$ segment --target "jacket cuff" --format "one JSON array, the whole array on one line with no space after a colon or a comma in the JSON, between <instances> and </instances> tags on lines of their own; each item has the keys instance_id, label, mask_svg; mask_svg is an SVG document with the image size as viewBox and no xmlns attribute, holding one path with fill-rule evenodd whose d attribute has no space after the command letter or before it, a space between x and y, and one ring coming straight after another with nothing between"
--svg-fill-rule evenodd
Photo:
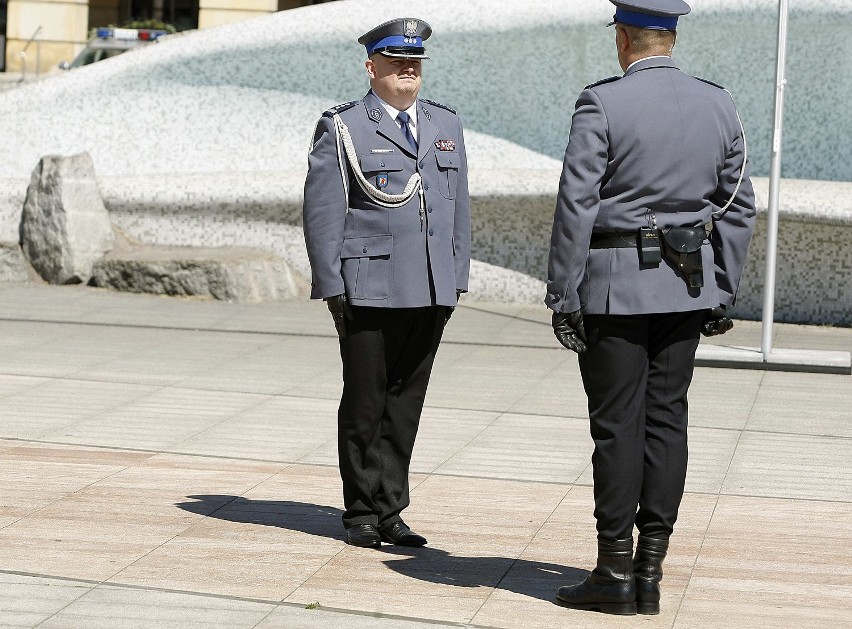
<instances>
[{"instance_id":1,"label":"jacket cuff","mask_svg":"<svg viewBox=\"0 0 852 629\"><path fill-rule=\"evenodd\" d=\"M548 308L558 313L568 313L580 310L580 305L578 295L570 295L566 296L559 293L555 293L548 291L544 301Z\"/></svg>"}]
</instances>

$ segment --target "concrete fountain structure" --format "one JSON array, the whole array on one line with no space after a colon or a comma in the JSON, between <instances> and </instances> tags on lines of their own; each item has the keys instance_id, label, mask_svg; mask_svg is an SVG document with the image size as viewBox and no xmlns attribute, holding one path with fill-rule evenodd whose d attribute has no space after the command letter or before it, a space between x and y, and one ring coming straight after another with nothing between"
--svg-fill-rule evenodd
<instances>
[{"instance_id":1,"label":"concrete fountain structure","mask_svg":"<svg viewBox=\"0 0 852 629\"><path fill-rule=\"evenodd\" d=\"M0 95L0 241L15 242L29 174L44 154L91 153L100 189L113 224L144 246L256 247L284 259L296 275L308 273L300 225L301 195L308 145L317 116L329 106L359 97L367 90L362 48L354 41L381 16L397 14L397 4L388 0L343 0L213 29L174 36L153 46ZM471 299L534 303L542 300L547 246L559 172L575 99L584 85L618 72L610 32L602 30L612 6L602 0L508 2L483 0L455 3L427 0L418 5L417 15L433 24L423 95L457 108L465 123L471 173L474 231ZM852 257L846 244L852 232L852 112L846 103L852 92L847 64L852 47L845 35L852 23L852 6L841 0L804 0L791 12L785 120L783 185L776 315L779 320L852 325ZM747 130L759 204L765 211L774 74L776 1L703 0L682 23L674 58L689 72L727 86L734 94ZM764 223L760 221L736 310L739 317L759 318L762 302Z\"/></svg>"}]
</instances>

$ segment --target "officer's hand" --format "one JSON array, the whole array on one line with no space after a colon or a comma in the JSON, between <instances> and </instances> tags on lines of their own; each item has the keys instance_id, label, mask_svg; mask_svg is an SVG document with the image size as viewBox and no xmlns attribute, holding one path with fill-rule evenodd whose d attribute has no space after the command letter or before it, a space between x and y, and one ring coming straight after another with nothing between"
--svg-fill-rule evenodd
<instances>
[{"instance_id":1,"label":"officer's hand","mask_svg":"<svg viewBox=\"0 0 852 629\"><path fill-rule=\"evenodd\" d=\"M733 321L726 315L726 306L721 306L706 311L703 324L701 330L701 334L707 337L719 335L723 334L733 328Z\"/></svg>"},{"instance_id":2,"label":"officer's hand","mask_svg":"<svg viewBox=\"0 0 852 629\"><path fill-rule=\"evenodd\" d=\"M587 349L587 340L584 328L582 314L580 310L569 313L554 313L552 317L552 324L555 336L564 347L578 353L584 353Z\"/></svg>"},{"instance_id":3,"label":"officer's hand","mask_svg":"<svg viewBox=\"0 0 852 629\"><path fill-rule=\"evenodd\" d=\"M332 316L337 333L340 339L347 338L346 323L346 319L352 319L351 311L345 294L341 294L333 297L326 298L326 302L328 309Z\"/></svg>"}]
</instances>

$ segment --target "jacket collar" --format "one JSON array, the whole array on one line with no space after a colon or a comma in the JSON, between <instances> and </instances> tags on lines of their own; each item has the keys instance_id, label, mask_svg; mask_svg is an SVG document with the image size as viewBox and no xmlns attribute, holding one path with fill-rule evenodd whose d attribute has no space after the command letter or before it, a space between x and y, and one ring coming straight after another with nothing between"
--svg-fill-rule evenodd
<instances>
[{"instance_id":1,"label":"jacket collar","mask_svg":"<svg viewBox=\"0 0 852 629\"><path fill-rule=\"evenodd\" d=\"M363 102L368 116L377 126L377 133L382 135L395 144L404 152L412 157L416 157L413 152L401 129L398 127L396 122L388 112L374 93L371 91L364 97ZM418 111L418 135L422 135L423 128L421 127L422 121L422 109ZM418 142L418 148L422 147L422 142Z\"/></svg>"},{"instance_id":2,"label":"jacket collar","mask_svg":"<svg viewBox=\"0 0 852 629\"><path fill-rule=\"evenodd\" d=\"M678 69L678 67L669 56L655 56L653 57L648 57L633 63L624 74L624 76L628 76L640 71L652 68L667 68Z\"/></svg>"}]
</instances>

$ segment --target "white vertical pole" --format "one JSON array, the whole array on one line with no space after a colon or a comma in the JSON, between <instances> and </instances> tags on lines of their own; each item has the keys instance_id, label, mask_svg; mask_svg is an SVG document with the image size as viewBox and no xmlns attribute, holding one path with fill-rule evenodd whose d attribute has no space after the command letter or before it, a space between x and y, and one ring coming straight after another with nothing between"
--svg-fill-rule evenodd
<instances>
[{"instance_id":1,"label":"white vertical pole","mask_svg":"<svg viewBox=\"0 0 852 629\"><path fill-rule=\"evenodd\" d=\"M767 226L766 265L763 310L762 353L764 362L768 361L772 344L772 330L774 319L774 305L776 281L776 265L781 157L783 106L783 93L786 82L785 73L785 57L786 51L788 0L779 0L778 29L776 68L776 86L773 134L770 169Z\"/></svg>"}]
</instances>

